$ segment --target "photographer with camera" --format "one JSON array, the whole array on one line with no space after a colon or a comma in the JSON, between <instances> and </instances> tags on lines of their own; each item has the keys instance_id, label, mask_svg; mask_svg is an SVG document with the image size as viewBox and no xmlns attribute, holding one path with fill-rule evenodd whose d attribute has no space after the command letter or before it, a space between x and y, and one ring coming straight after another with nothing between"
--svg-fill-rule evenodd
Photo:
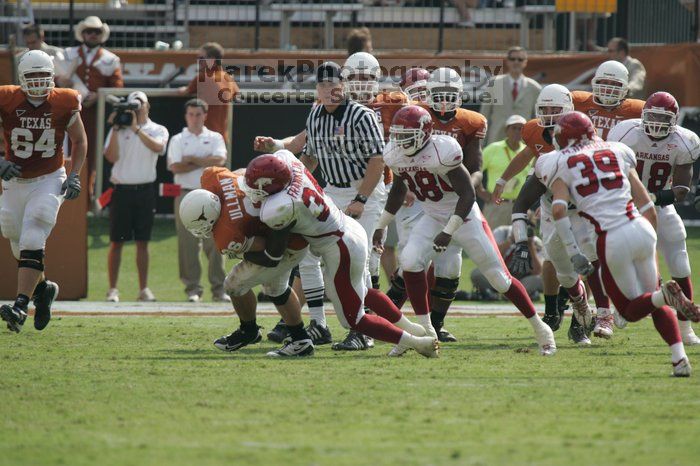
<instances>
[{"instance_id":1,"label":"photographer with camera","mask_svg":"<svg viewBox=\"0 0 700 466\"><path fill-rule=\"evenodd\" d=\"M108 122L112 126L105 143L105 158L113 164L110 179L114 186L110 209L110 248L108 258L109 290L106 301L119 302L117 284L123 246L125 242L134 239L136 243L136 260L139 278L139 301L155 301L155 297L147 286L148 272L148 244L150 240L156 204L156 166L158 157L164 155L169 137L167 129L163 126L153 122L149 117L150 106L146 95L140 91L134 91L125 99L114 105L116 109L109 115Z\"/></svg>"}]
</instances>

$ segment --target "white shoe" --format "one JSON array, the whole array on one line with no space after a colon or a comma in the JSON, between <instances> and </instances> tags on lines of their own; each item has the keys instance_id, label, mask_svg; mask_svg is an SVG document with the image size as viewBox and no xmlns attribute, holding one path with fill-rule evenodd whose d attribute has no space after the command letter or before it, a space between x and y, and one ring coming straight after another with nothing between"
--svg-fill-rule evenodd
<instances>
[{"instance_id":1,"label":"white shoe","mask_svg":"<svg viewBox=\"0 0 700 466\"><path fill-rule=\"evenodd\" d=\"M553 356L557 350L553 332L549 326L543 323L542 325L535 330L535 334L538 345L542 356Z\"/></svg>"},{"instance_id":2,"label":"white shoe","mask_svg":"<svg viewBox=\"0 0 700 466\"><path fill-rule=\"evenodd\" d=\"M142 289L139 294L137 300L143 302L155 302L156 300L155 296L154 295L151 290L147 287L143 289Z\"/></svg>"},{"instance_id":3,"label":"white shoe","mask_svg":"<svg viewBox=\"0 0 700 466\"><path fill-rule=\"evenodd\" d=\"M201 301L201 297L197 293L193 293L193 294L188 295L188 302L193 303L197 303Z\"/></svg>"},{"instance_id":4,"label":"white shoe","mask_svg":"<svg viewBox=\"0 0 700 466\"><path fill-rule=\"evenodd\" d=\"M107 293L106 297L106 301L108 302L112 302L117 303L120 301L118 289L114 288L110 288Z\"/></svg>"},{"instance_id":5,"label":"white shoe","mask_svg":"<svg viewBox=\"0 0 700 466\"><path fill-rule=\"evenodd\" d=\"M677 311L683 314L688 319L693 322L700 322L700 309L691 301L685 296L680 286L673 279L661 285L661 290L666 304L672 307Z\"/></svg>"},{"instance_id":6,"label":"white shoe","mask_svg":"<svg viewBox=\"0 0 700 466\"><path fill-rule=\"evenodd\" d=\"M624 329L628 323L628 322L624 317L620 315L616 308L613 311L613 318L615 326L619 329Z\"/></svg>"},{"instance_id":7,"label":"white shoe","mask_svg":"<svg viewBox=\"0 0 700 466\"><path fill-rule=\"evenodd\" d=\"M226 302L230 303L231 301L230 296L225 293L220 294L216 295L215 296L214 294L212 298L214 302Z\"/></svg>"},{"instance_id":8,"label":"white shoe","mask_svg":"<svg viewBox=\"0 0 700 466\"><path fill-rule=\"evenodd\" d=\"M695 333L689 321L679 321L679 327L681 332L682 340L683 344L689 346L700 345L700 339Z\"/></svg>"},{"instance_id":9,"label":"white shoe","mask_svg":"<svg viewBox=\"0 0 700 466\"><path fill-rule=\"evenodd\" d=\"M592 311L584 294L577 300L572 299L571 301L573 312L576 317L578 322L583 326L587 334L590 330L590 328L592 321Z\"/></svg>"},{"instance_id":10,"label":"white shoe","mask_svg":"<svg viewBox=\"0 0 700 466\"><path fill-rule=\"evenodd\" d=\"M684 358L676 363L672 363L673 365L673 371L672 375L676 377L690 377L692 369L688 359Z\"/></svg>"},{"instance_id":11,"label":"white shoe","mask_svg":"<svg viewBox=\"0 0 700 466\"><path fill-rule=\"evenodd\" d=\"M599 308L597 314L596 320L596 324L593 331L594 336L601 338L610 339L613 335L613 328L614 318L610 310L611 309Z\"/></svg>"},{"instance_id":12,"label":"white shoe","mask_svg":"<svg viewBox=\"0 0 700 466\"><path fill-rule=\"evenodd\" d=\"M400 357L404 355L404 354L412 348L400 344L396 344L390 351L387 355L389 357Z\"/></svg>"},{"instance_id":13,"label":"white shoe","mask_svg":"<svg viewBox=\"0 0 700 466\"><path fill-rule=\"evenodd\" d=\"M437 339L429 336L422 337L415 337L415 344L413 345L413 349L422 355L428 358L437 358L439 355L439 343Z\"/></svg>"}]
</instances>

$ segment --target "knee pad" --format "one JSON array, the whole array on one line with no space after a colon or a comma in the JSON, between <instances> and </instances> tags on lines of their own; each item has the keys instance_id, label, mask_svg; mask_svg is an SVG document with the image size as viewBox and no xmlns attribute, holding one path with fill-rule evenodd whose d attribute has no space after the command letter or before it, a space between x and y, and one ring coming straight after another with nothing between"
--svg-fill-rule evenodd
<instances>
[{"instance_id":1,"label":"knee pad","mask_svg":"<svg viewBox=\"0 0 700 466\"><path fill-rule=\"evenodd\" d=\"M490 284L497 292L502 294L508 291L512 283L511 275L505 271L502 267L493 267L489 269L482 271L483 274L486 278Z\"/></svg>"},{"instance_id":2,"label":"knee pad","mask_svg":"<svg viewBox=\"0 0 700 466\"><path fill-rule=\"evenodd\" d=\"M576 285L579 278L578 275L574 274L560 273L557 270L557 278L561 286L565 288L570 288Z\"/></svg>"},{"instance_id":3,"label":"knee pad","mask_svg":"<svg viewBox=\"0 0 700 466\"><path fill-rule=\"evenodd\" d=\"M431 288L430 293L431 297L449 301L453 301L459 284L459 278L453 279L446 278L440 277L435 277L435 285Z\"/></svg>"},{"instance_id":4,"label":"knee pad","mask_svg":"<svg viewBox=\"0 0 700 466\"><path fill-rule=\"evenodd\" d=\"M44 264L43 260L44 256L44 252L43 248L38 250L21 250L19 256L19 261L18 268L28 268L33 269L39 271L44 271Z\"/></svg>"},{"instance_id":5,"label":"knee pad","mask_svg":"<svg viewBox=\"0 0 700 466\"><path fill-rule=\"evenodd\" d=\"M21 234L19 240L21 250L37 250L45 248L46 241L52 230L55 225L58 212L59 202L54 196L44 196L45 203L33 203L34 208L29 212L25 218Z\"/></svg>"},{"instance_id":6,"label":"knee pad","mask_svg":"<svg viewBox=\"0 0 700 466\"><path fill-rule=\"evenodd\" d=\"M292 291L291 287L287 287L287 289L281 294L277 296L270 296L271 301L276 305L279 306L286 304Z\"/></svg>"},{"instance_id":7,"label":"knee pad","mask_svg":"<svg viewBox=\"0 0 700 466\"><path fill-rule=\"evenodd\" d=\"M691 273L691 269L687 252L684 248L683 250L676 251L673 255L667 258L667 265L670 273L672 277L681 278L690 277Z\"/></svg>"},{"instance_id":8,"label":"knee pad","mask_svg":"<svg viewBox=\"0 0 700 466\"><path fill-rule=\"evenodd\" d=\"M251 288L244 284L236 272L237 265L226 277L224 283L224 288L225 292L231 296L236 297L242 296L248 292ZM243 264L244 262L240 263Z\"/></svg>"}]
</instances>

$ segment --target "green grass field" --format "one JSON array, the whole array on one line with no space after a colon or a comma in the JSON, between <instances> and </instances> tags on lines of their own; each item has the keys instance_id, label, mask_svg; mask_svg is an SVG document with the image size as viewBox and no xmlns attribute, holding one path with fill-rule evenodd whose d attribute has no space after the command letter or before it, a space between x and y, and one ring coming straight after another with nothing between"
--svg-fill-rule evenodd
<instances>
[{"instance_id":1,"label":"green grass field","mask_svg":"<svg viewBox=\"0 0 700 466\"><path fill-rule=\"evenodd\" d=\"M183 301L187 299L178 276L177 241L173 219L156 219L153 232L153 240L150 246L151 263L149 285L159 301ZM108 219L91 218L89 228L89 283L88 300L103 301L108 288L107 271L107 255L109 243ZM121 299L125 301L134 301L138 294L138 284L135 263L135 247L131 244L124 247L119 285ZM700 228L689 228L687 245L693 267L700 267ZM473 265L470 260L463 260L461 288L471 290L469 278ZM203 285L205 289L205 300L211 300L211 295L205 278ZM694 278L694 287L700 290L700 274L695 273ZM670 278L662 260L661 268L664 278ZM382 289L386 289L386 279L382 277L383 284Z\"/></svg>"},{"instance_id":2,"label":"green grass field","mask_svg":"<svg viewBox=\"0 0 700 466\"><path fill-rule=\"evenodd\" d=\"M313 358L291 361L268 360L263 354L274 346L266 342L229 355L216 350L210 342L233 327L232 318L94 318L68 317L56 319L42 335L28 327L20 334L0 333L3 358L0 387L6 398L0 406L0 463L4 465L265 465L592 465L697 465L699 453L700 378L676 379L670 377L669 353L648 319L617 333L615 339L582 349L566 344L562 329L557 334L561 348L554 358L539 357L528 324L519 318L453 318L449 327L461 340L444 348L440 359L427 360L412 352L399 360L384 357L390 346L383 344L365 352L339 354L324 345ZM700 364L700 348L689 348L689 356ZM335 319L328 320L336 337L343 335ZM268 317L261 322L270 329L275 320Z\"/></svg>"}]
</instances>

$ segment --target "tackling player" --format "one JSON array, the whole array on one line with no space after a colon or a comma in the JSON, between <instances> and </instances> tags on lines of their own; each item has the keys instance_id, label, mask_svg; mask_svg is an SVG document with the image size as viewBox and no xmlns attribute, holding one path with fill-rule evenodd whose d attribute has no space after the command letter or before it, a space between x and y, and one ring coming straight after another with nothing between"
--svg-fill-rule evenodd
<instances>
[{"instance_id":1,"label":"tackling player","mask_svg":"<svg viewBox=\"0 0 700 466\"><path fill-rule=\"evenodd\" d=\"M186 228L196 237L207 237L212 235L219 251L231 258L244 258L231 271L226 278L224 286L231 299L234 309L240 320L240 328L229 335L217 339L213 345L224 351L235 351L247 345L259 342L262 337L256 321L256 297L252 290L254 286L262 284L263 292L268 295L282 317L289 331L290 339L283 347L266 355L274 357L309 356L314 353L314 345L303 325L301 306L296 295L288 284L291 272L308 250L306 241L298 236L292 236L278 265L272 269L256 264L256 256L264 250L265 239L271 232L258 218L259 210L245 194L240 186L243 182L244 170L232 172L222 167L209 167L202 173L201 188L188 193L183 199L180 206L180 215Z\"/></svg>"},{"instance_id":2,"label":"tackling player","mask_svg":"<svg viewBox=\"0 0 700 466\"><path fill-rule=\"evenodd\" d=\"M650 314L659 333L670 347L674 376L687 377L691 372L691 367L683 346L677 320L669 305L693 321L700 321L700 309L689 300L675 281L665 282L659 290L655 253L657 214L646 188L639 179L635 167L637 162L634 151L620 142L601 142L590 119L582 112L570 112L559 119L554 131L558 159L544 179L553 193L552 209L556 228L570 257L581 256L567 214L569 201L573 199L579 210L579 215L587 219L595 228L598 254L606 287L617 309L626 320L635 322Z\"/></svg>"},{"instance_id":3,"label":"tackling player","mask_svg":"<svg viewBox=\"0 0 700 466\"><path fill-rule=\"evenodd\" d=\"M687 236L685 227L673 204L684 201L690 190L693 164L700 156L700 140L694 132L677 125L679 108L675 98L671 94L664 92L656 92L649 97L645 104L641 119L634 119L621 122L610 131L607 141L618 141L624 143L635 152L637 161L636 169L639 177L654 201L658 219L658 248L666 260L671 276L680 286L686 296L692 300L693 294L690 264L685 240ZM694 332L689 322L682 313L678 313L679 324L684 344L692 345L700 344L700 340Z\"/></svg>"},{"instance_id":4,"label":"tackling player","mask_svg":"<svg viewBox=\"0 0 700 466\"><path fill-rule=\"evenodd\" d=\"M5 163L0 166L0 172L3 176L3 200L0 212L0 225L3 236L9 239L13 255L18 261L18 294L13 306L3 305L0 309L0 315L10 330L19 333L26 320L28 304L31 298L35 307L34 327L42 331L50 321L52 303L58 295L58 285L46 279L44 272L45 243L56 222L59 209L63 201L77 199L81 190L79 174L86 156L87 139L80 115L81 103L79 94L72 89L54 89L54 65L51 57L43 51L31 50L21 56L17 69L20 86L0 86L0 117L5 143ZM64 167L63 146L64 134L68 135L71 145L71 170L68 176Z\"/></svg>"}]
</instances>

